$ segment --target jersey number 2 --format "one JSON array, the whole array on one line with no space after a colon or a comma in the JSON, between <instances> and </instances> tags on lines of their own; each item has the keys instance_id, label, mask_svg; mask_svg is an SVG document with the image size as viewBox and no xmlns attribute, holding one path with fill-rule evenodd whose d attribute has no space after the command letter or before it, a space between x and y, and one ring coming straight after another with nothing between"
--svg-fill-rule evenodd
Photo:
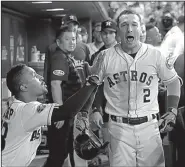
<instances>
[{"instance_id":1,"label":"jersey number 2","mask_svg":"<svg viewBox=\"0 0 185 167\"><path fill-rule=\"evenodd\" d=\"M150 89L143 89L144 97L144 103L146 103L150 102L150 99L148 99L150 95Z\"/></svg>"}]
</instances>

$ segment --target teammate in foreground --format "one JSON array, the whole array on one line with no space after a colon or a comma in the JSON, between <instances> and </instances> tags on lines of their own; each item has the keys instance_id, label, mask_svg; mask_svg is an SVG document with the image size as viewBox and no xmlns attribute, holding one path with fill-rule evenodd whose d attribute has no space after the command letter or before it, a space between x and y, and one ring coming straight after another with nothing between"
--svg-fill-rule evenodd
<instances>
[{"instance_id":1,"label":"teammate in foreground","mask_svg":"<svg viewBox=\"0 0 185 167\"><path fill-rule=\"evenodd\" d=\"M46 125L50 125L51 123L72 118L80 111L83 106L90 97L94 95L98 86L98 78L91 76L80 90L68 99L63 105L54 104L42 104L37 101L38 97L46 93L47 93L47 88L43 80L43 77L39 75L31 68L23 64L19 64L10 70L7 75L7 85L9 89L14 97L11 101L9 99L7 109L3 114L2 119L2 132L1 136L4 143L4 149L2 152L2 164L4 167L17 166L28 166L34 158L36 154L36 151L41 141L41 126Z\"/></svg>"},{"instance_id":2,"label":"teammate in foreground","mask_svg":"<svg viewBox=\"0 0 185 167\"><path fill-rule=\"evenodd\" d=\"M100 71L95 70L92 66L91 72L99 75L101 81L104 81L104 94L107 101L105 109L105 112L109 114L109 119L110 147L109 154L110 166L116 167L125 166L137 166L141 167L145 166L156 167L156 166L165 167L165 163L163 150L157 118L159 110L157 99L158 91L158 81L160 77L167 86L168 103L167 104L167 112L160 121L160 123L165 124L166 128L161 132L173 130L170 124L175 123L177 112L177 108L180 95L180 83L179 78L173 67L168 64L161 52L152 46L140 42L141 26L141 18L139 14L129 10L124 10L119 16L117 21L118 29L121 39L121 43L116 45L113 47L101 52L96 62L103 62L100 66ZM95 123L99 126L102 119L101 115L96 113Z\"/></svg>"}]
</instances>

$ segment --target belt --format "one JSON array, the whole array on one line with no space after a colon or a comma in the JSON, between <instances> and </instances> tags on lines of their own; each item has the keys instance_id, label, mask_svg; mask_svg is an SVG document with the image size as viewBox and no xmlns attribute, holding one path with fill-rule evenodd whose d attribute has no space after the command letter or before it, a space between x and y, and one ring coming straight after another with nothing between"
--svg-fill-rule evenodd
<instances>
[{"instance_id":1,"label":"belt","mask_svg":"<svg viewBox=\"0 0 185 167\"><path fill-rule=\"evenodd\" d=\"M112 115L110 116L111 118L114 122L125 123L132 125L138 125L149 121L147 116L134 118L129 118L117 116ZM152 120L156 118L157 118L157 114L152 114Z\"/></svg>"}]
</instances>

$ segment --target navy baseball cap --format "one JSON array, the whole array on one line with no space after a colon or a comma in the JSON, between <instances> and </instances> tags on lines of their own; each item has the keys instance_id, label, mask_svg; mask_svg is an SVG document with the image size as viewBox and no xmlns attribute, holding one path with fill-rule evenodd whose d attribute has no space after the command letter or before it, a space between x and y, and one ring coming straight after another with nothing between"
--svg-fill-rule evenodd
<instances>
[{"instance_id":1,"label":"navy baseball cap","mask_svg":"<svg viewBox=\"0 0 185 167\"><path fill-rule=\"evenodd\" d=\"M117 26L115 22L110 20L105 20L107 21L103 21L101 25L101 31L104 31L105 29L115 32L117 31Z\"/></svg>"},{"instance_id":2,"label":"navy baseball cap","mask_svg":"<svg viewBox=\"0 0 185 167\"><path fill-rule=\"evenodd\" d=\"M79 23L76 16L71 14L72 15L66 15L62 20L62 25L64 25L68 24L72 22L74 22L79 25L81 24Z\"/></svg>"}]
</instances>

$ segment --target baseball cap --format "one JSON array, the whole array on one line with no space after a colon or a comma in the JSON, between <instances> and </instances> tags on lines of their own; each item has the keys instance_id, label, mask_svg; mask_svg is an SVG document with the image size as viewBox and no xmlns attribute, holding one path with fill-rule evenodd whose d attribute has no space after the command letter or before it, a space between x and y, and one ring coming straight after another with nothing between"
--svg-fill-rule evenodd
<instances>
[{"instance_id":1,"label":"baseball cap","mask_svg":"<svg viewBox=\"0 0 185 167\"><path fill-rule=\"evenodd\" d=\"M80 26L78 29L79 33L82 34L87 34L87 30L84 26Z\"/></svg>"},{"instance_id":2,"label":"baseball cap","mask_svg":"<svg viewBox=\"0 0 185 167\"><path fill-rule=\"evenodd\" d=\"M103 21L101 25L101 31L105 30L105 29L116 32L117 30L117 26L115 22L110 20L105 20L107 21Z\"/></svg>"},{"instance_id":3,"label":"baseball cap","mask_svg":"<svg viewBox=\"0 0 185 167\"><path fill-rule=\"evenodd\" d=\"M178 23L180 23L181 24L185 22L185 17L182 15L178 17L177 22Z\"/></svg>"},{"instance_id":4,"label":"baseball cap","mask_svg":"<svg viewBox=\"0 0 185 167\"><path fill-rule=\"evenodd\" d=\"M66 15L62 20L62 25L69 24L70 22L74 22L78 24L79 26L80 24L78 21L76 16L71 14L72 15Z\"/></svg>"}]
</instances>

